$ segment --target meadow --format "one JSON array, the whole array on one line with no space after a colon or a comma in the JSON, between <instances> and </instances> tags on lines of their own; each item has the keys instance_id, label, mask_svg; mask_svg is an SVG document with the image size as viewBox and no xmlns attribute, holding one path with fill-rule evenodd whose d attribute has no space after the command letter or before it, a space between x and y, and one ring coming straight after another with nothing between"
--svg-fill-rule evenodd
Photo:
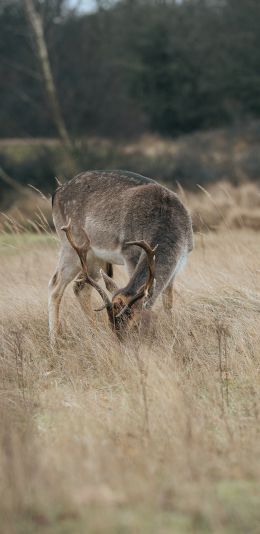
<instances>
[{"instance_id":1,"label":"meadow","mask_svg":"<svg viewBox=\"0 0 260 534\"><path fill-rule=\"evenodd\" d=\"M58 245L55 236L48 232L25 232L9 220L0 236L1 403L0 448L0 512L2 533L116 533L205 534L258 533L260 521L260 372L260 277L259 192L255 186L246 183L242 189L223 184L213 191L200 191L197 195L180 191L193 212L196 229L195 248L186 267L176 280L174 304L171 316L165 314L159 300L155 308L157 320L151 339L120 345L107 325L106 314L97 314L90 308L89 318L83 317L70 287L62 306L64 336L56 350L50 349L48 341L47 312L47 286L56 264ZM117 280L125 280L126 274L118 267L114 272ZM93 295L93 307L98 296Z\"/></svg>"}]
</instances>

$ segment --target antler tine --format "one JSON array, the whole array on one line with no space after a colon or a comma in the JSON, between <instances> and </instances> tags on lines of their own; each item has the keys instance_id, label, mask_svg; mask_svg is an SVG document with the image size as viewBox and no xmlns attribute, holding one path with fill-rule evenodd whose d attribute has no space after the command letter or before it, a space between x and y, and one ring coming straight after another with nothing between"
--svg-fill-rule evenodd
<instances>
[{"instance_id":1,"label":"antler tine","mask_svg":"<svg viewBox=\"0 0 260 534\"><path fill-rule=\"evenodd\" d=\"M87 265L86 261L87 253L90 247L90 241L88 236L84 228L81 228L85 235L85 242L81 245L77 245L73 239L71 223L71 219L69 219L68 224L62 227L61 230L63 230L66 234L68 240L72 247L77 253L79 257L81 263L82 269L85 274L87 274Z\"/></svg>"},{"instance_id":2,"label":"antler tine","mask_svg":"<svg viewBox=\"0 0 260 534\"><path fill-rule=\"evenodd\" d=\"M140 240L138 241L131 241L126 243L127 246L133 245L141 247L146 253L148 262L149 274L147 281L143 289L146 295L148 294L150 290L153 285L155 274L155 252L158 247L158 243L153 249L145 240Z\"/></svg>"},{"instance_id":3,"label":"antler tine","mask_svg":"<svg viewBox=\"0 0 260 534\"><path fill-rule=\"evenodd\" d=\"M121 317L125 313L127 309L131 308L132 305L143 297L148 295L151 288L152 288L155 278L155 252L158 246L158 243L153 249L144 239L139 241L133 241L125 243L128 246L134 245L141 247L145 251L147 255L149 272L147 281L139 290L136 295L133 296L120 312L116 316L117 319Z\"/></svg>"},{"instance_id":4,"label":"antler tine","mask_svg":"<svg viewBox=\"0 0 260 534\"><path fill-rule=\"evenodd\" d=\"M107 294L88 273L87 262L87 253L90 247L90 240L84 228L81 228L85 235L85 242L81 245L77 245L73 239L71 223L71 219L69 219L68 224L61 228L66 234L68 240L72 247L77 253L79 257L85 278L86 283L90 284L99 294L103 300L109 316L110 321L114 322L113 321L112 304Z\"/></svg>"}]
</instances>

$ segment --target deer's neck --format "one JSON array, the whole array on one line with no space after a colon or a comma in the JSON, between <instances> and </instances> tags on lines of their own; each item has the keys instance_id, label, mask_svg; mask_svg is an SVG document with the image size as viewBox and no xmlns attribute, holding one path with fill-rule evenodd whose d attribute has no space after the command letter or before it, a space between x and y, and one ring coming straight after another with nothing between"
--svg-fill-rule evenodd
<instances>
[{"instance_id":1,"label":"deer's neck","mask_svg":"<svg viewBox=\"0 0 260 534\"><path fill-rule=\"evenodd\" d=\"M144 256L138 263L128 283L124 289L124 294L129 295L133 295L137 293L140 288L144 285L147 280L148 274L148 270L147 261L145 257Z\"/></svg>"}]
</instances>

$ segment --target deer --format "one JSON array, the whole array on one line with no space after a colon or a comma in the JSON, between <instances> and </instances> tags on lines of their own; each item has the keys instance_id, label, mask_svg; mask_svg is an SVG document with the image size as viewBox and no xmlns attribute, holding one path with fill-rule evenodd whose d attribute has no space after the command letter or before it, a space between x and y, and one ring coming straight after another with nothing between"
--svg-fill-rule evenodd
<instances>
[{"instance_id":1,"label":"deer","mask_svg":"<svg viewBox=\"0 0 260 534\"><path fill-rule=\"evenodd\" d=\"M73 289L83 312L89 316L91 292L93 288L102 299L104 305L96 311L106 310L110 327L121 341L127 333L137 329L160 295L162 295L164 311L171 312L173 305L173 284L177 274L186 262L188 255L193 250L193 234L191 218L189 212L175 193L154 180L129 171L94 171L81 172L65 184L59 184L52 198L52 210L54 225L61 244L58 265L49 283L49 299L48 303L50 339L52 344L56 343L61 333L61 327L59 309L64 292L69 283L74 280ZM113 277L113 265L124 265L130 278L124 287L118 287ZM100 285L99 280L104 282L106 290Z\"/></svg>"}]
</instances>

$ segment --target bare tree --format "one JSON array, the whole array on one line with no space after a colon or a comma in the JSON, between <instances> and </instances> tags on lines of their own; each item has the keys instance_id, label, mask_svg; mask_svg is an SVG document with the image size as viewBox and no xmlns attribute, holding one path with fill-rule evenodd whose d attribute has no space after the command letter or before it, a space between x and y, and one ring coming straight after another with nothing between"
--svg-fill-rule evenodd
<instances>
[{"instance_id":1,"label":"bare tree","mask_svg":"<svg viewBox=\"0 0 260 534\"><path fill-rule=\"evenodd\" d=\"M62 142L67 148L71 149L72 145L62 114L53 77L47 48L44 35L42 20L35 7L33 0L23 0L25 9L36 44L37 53L44 80L47 95L53 118L57 131Z\"/></svg>"}]
</instances>

